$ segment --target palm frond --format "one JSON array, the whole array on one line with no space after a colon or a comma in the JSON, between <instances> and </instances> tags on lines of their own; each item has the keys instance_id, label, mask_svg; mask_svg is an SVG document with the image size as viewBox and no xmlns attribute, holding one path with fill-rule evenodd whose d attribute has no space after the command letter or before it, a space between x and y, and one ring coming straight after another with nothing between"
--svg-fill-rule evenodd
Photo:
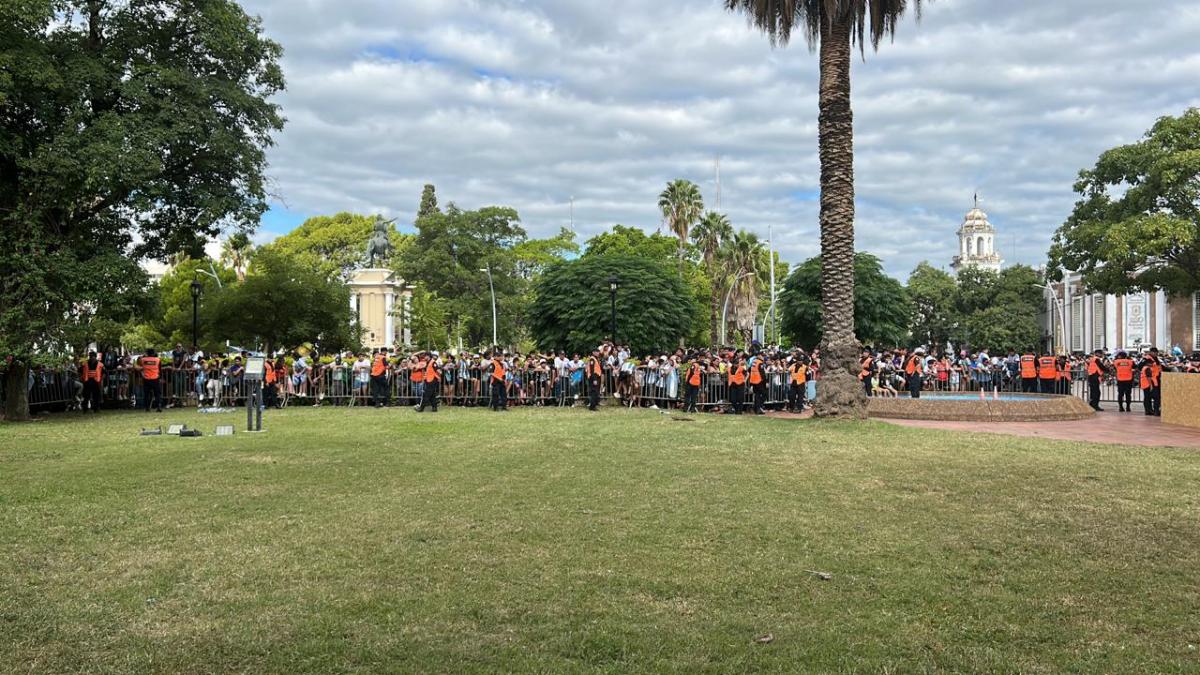
<instances>
[{"instance_id":1,"label":"palm frond","mask_svg":"<svg viewBox=\"0 0 1200 675\"><path fill-rule=\"evenodd\" d=\"M811 50L818 45L822 22L848 18L854 25L852 36L862 50L868 42L876 51L883 38L893 36L899 19L911 5L919 20L921 13L922 0L726 0L725 5L727 10L745 14L753 26L766 34L773 45L783 46L789 42L794 30L801 30Z\"/></svg>"}]
</instances>

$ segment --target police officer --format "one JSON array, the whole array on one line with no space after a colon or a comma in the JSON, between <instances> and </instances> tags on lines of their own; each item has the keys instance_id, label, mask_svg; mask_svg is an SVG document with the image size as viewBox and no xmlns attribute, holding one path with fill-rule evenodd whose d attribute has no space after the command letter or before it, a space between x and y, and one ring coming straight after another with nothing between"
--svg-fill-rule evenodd
<instances>
[{"instance_id":1,"label":"police officer","mask_svg":"<svg viewBox=\"0 0 1200 675\"><path fill-rule=\"evenodd\" d=\"M1089 404L1094 410L1099 412L1104 410L1100 406L1100 394L1101 377L1107 369L1103 359L1104 350L1098 349L1087 359L1087 378L1089 393Z\"/></svg>"},{"instance_id":2,"label":"police officer","mask_svg":"<svg viewBox=\"0 0 1200 675\"><path fill-rule=\"evenodd\" d=\"M89 406L94 413L98 413L100 408L103 371L103 365L98 358L96 351L89 351L87 359L82 363L81 374L83 385L83 412L86 412Z\"/></svg>"},{"instance_id":3,"label":"police officer","mask_svg":"<svg viewBox=\"0 0 1200 675\"><path fill-rule=\"evenodd\" d=\"M1119 351L1113 365L1116 375L1119 412L1131 412L1131 394L1134 383L1135 363L1125 351Z\"/></svg>"},{"instance_id":4,"label":"police officer","mask_svg":"<svg viewBox=\"0 0 1200 675\"><path fill-rule=\"evenodd\" d=\"M917 348L911 356L907 359L904 368L907 388L912 399L920 399L923 381L923 366L924 352L923 348Z\"/></svg>"},{"instance_id":5,"label":"police officer","mask_svg":"<svg viewBox=\"0 0 1200 675\"><path fill-rule=\"evenodd\" d=\"M1153 347L1143 360L1140 370L1140 384L1143 391L1143 403L1146 416L1161 416L1161 378L1162 368L1158 358L1158 349Z\"/></svg>"},{"instance_id":6,"label":"police officer","mask_svg":"<svg viewBox=\"0 0 1200 675\"><path fill-rule=\"evenodd\" d=\"M744 363L744 357L739 350L733 357L728 373L728 384L731 407L727 414L741 415L744 402L746 375Z\"/></svg>"},{"instance_id":7,"label":"police officer","mask_svg":"<svg viewBox=\"0 0 1200 675\"><path fill-rule=\"evenodd\" d=\"M858 378L862 384L866 396L870 397L873 396L873 378L875 369L875 365L870 348L864 348L860 361L860 372Z\"/></svg>"},{"instance_id":8,"label":"police officer","mask_svg":"<svg viewBox=\"0 0 1200 675\"><path fill-rule=\"evenodd\" d=\"M1043 353L1038 359L1038 376L1040 383L1040 392L1043 394L1054 394L1057 383L1059 374L1055 357L1047 353Z\"/></svg>"},{"instance_id":9,"label":"police officer","mask_svg":"<svg viewBox=\"0 0 1200 675\"><path fill-rule=\"evenodd\" d=\"M764 359L762 355L757 353L751 358L749 369L749 381L753 396L753 411L755 415L765 415L765 404L767 388L767 384L763 369Z\"/></svg>"},{"instance_id":10,"label":"police officer","mask_svg":"<svg viewBox=\"0 0 1200 675\"><path fill-rule=\"evenodd\" d=\"M504 363L500 352L497 350L489 353L491 362L489 379L491 388L490 405L493 411L507 411L506 372Z\"/></svg>"},{"instance_id":11,"label":"police officer","mask_svg":"<svg viewBox=\"0 0 1200 675\"><path fill-rule=\"evenodd\" d=\"M372 402L376 408L382 408L389 403L390 395L387 377L388 367L384 350L378 348L374 354L370 373Z\"/></svg>"},{"instance_id":12,"label":"police officer","mask_svg":"<svg viewBox=\"0 0 1200 675\"><path fill-rule=\"evenodd\" d=\"M585 368L588 387L588 397L589 401L588 410L597 412L599 404L602 382L602 368L600 360L600 353L598 349L594 349L591 355L586 362Z\"/></svg>"},{"instance_id":13,"label":"police officer","mask_svg":"<svg viewBox=\"0 0 1200 675\"><path fill-rule=\"evenodd\" d=\"M431 406L432 413L438 412L438 407L443 373L438 351L433 351L426 355L426 364L424 370L424 388L421 402L415 412L422 413L427 405Z\"/></svg>"},{"instance_id":14,"label":"police officer","mask_svg":"<svg viewBox=\"0 0 1200 675\"><path fill-rule=\"evenodd\" d=\"M161 360L153 348L147 350L146 354L138 359L137 369L140 371L143 382L143 408L147 413L153 406L160 414L163 409L161 382Z\"/></svg>"},{"instance_id":15,"label":"police officer","mask_svg":"<svg viewBox=\"0 0 1200 675\"><path fill-rule=\"evenodd\" d=\"M789 378L788 407L791 413L799 413L803 411L805 406L805 393L807 381L807 357L797 354L793 358L788 368Z\"/></svg>"},{"instance_id":16,"label":"police officer","mask_svg":"<svg viewBox=\"0 0 1200 675\"><path fill-rule=\"evenodd\" d=\"M684 408L684 413L693 413L698 412L697 405L698 395L702 381L702 377L703 367L700 361L699 355L694 355L690 361L685 376L685 382L686 388Z\"/></svg>"},{"instance_id":17,"label":"police officer","mask_svg":"<svg viewBox=\"0 0 1200 675\"><path fill-rule=\"evenodd\" d=\"M1019 361L1020 365L1020 369L1019 373L1021 378L1023 393L1036 393L1038 389L1037 357L1033 354L1029 353L1021 356Z\"/></svg>"}]
</instances>

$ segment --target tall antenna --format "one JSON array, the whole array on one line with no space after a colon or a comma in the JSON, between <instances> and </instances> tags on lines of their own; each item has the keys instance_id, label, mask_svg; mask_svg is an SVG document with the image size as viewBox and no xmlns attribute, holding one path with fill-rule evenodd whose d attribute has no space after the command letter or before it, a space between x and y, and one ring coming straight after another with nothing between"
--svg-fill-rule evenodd
<instances>
[{"instance_id":1,"label":"tall antenna","mask_svg":"<svg viewBox=\"0 0 1200 675\"><path fill-rule=\"evenodd\" d=\"M775 266L773 244L773 233L772 226L768 224L769 266L770 264L770 291L771 303L768 312L771 330L771 334L775 339L772 344L776 344L779 342L777 332L775 317L776 296L775 275Z\"/></svg>"},{"instance_id":2,"label":"tall antenna","mask_svg":"<svg viewBox=\"0 0 1200 675\"><path fill-rule=\"evenodd\" d=\"M575 197L571 195L570 200L570 229L574 234L574 205Z\"/></svg>"}]
</instances>

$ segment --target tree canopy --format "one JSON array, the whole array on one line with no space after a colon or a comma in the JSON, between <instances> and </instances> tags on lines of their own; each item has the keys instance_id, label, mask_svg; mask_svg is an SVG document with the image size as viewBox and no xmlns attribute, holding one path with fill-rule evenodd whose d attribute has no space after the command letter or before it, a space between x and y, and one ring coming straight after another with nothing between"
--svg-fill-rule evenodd
<instances>
[{"instance_id":1,"label":"tree canopy","mask_svg":"<svg viewBox=\"0 0 1200 675\"><path fill-rule=\"evenodd\" d=\"M608 255L585 257L557 265L549 269L535 284L535 297L531 310L531 328L539 347L585 353L610 336L610 299L608 279L615 275L621 283L616 296L617 340L630 346L636 354L672 350L691 327L693 318L689 312L693 298L677 274L660 264L646 259L627 256Z\"/></svg>"},{"instance_id":2,"label":"tree canopy","mask_svg":"<svg viewBox=\"0 0 1200 675\"><path fill-rule=\"evenodd\" d=\"M875 346L888 346L905 344L908 338L911 307L907 293L900 282L886 275L879 259L869 253L857 252L854 265L856 336L863 344ZM808 348L818 345L822 339L821 296L821 259L814 257L797 266L787 278L780 299L782 311L782 329L796 344Z\"/></svg>"},{"instance_id":3,"label":"tree canopy","mask_svg":"<svg viewBox=\"0 0 1200 675\"><path fill-rule=\"evenodd\" d=\"M4 50L0 79L0 270L0 351L14 357L7 371L7 417L26 418L25 366L36 352L62 345L67 326L88 324L82 317L135 291L130 282L145 279L136 262L146 256L162 259L181 251L199 258L204 243L223 229L253 229L266 207L264 184L265 151L284 122L271 98L285 86L279 65L281 47L264 37L261 24L231 0L147 0L121 3L98 0L29 0L0 3L0 42Z\"/></svg>"},{"instance_id":4,"label":"tree canopy","mask_svg":"<svg viewBox=\"0 0 1200 675\"><path fill-rule=\"evenodd\" d=\"M331 279L348 281L354 271L365 265L365 251L375 224L375 216L341 212L331 216L317 216L309 218L294 230L265 246L284 254L296 257L315 267ZM388 236L393 248L390 264L395 268L404 251L412 242L413 236L399 233L392 224L388 224Z\"/></svg>"},{"instance_id":5,"label":"tree canopy","mask_svg":"<svg viewBox=\"0 0 1200 675\"><path fill-rule=\"evenodd\" d=\"M1061 279L1064 271L1079 271L1087 288L1102 292L1120 294L1136 290L1163 289L1174 295L1187 295L1200 290L1200 109L1191 108L1179 117L1161 117L1140 142L1114 148L1102 154L1093 168L1081 171L1074 190L1082 196L1068 220L1056 231L1049 255L1049 271L1053 279Z\"/></svg>"}]
</instances>

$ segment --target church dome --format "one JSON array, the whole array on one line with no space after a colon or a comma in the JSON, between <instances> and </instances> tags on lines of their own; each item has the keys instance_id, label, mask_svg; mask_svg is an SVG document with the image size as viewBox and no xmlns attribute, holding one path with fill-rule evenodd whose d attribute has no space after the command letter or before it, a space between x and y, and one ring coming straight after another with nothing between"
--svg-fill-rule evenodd
<instances>
[{"instance_id":1,"label":"church dome","mask_svg":"<svg viewBox=\"0 0 1200 675\"><path fill-rule=\"evenodd\" d=\"M977 207L970 210L965 216L962 228L963 230L992 232L994 229L990 223L986 213Z\"/></svg>"}]
</instances>

